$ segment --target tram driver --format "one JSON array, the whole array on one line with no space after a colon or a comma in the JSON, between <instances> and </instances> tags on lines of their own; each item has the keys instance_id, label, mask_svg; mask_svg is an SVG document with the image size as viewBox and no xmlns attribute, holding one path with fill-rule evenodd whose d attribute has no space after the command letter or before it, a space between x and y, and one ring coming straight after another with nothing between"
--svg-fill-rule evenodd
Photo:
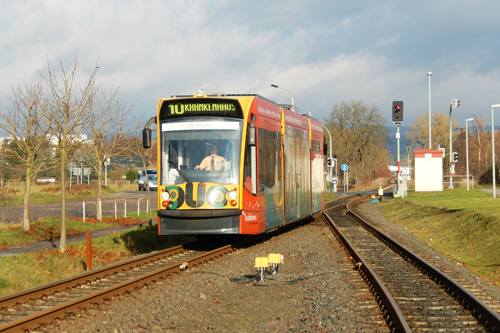
<instances>
[{"instance_id":1,"label":"tram driver","mask_svg":"<svg viewBox=\"0 0 500 333\"><path fill-rule=\"evenodd\" d=\"M210 155L204 158L201 163L194 168L196 170L216 170L220 169L220 167L221 163L226 161L224 157L217 155L217 146L215 145L211 145L210 150ZM219 168L216 167L219 166Z\"/></svg>"}]
</instances>

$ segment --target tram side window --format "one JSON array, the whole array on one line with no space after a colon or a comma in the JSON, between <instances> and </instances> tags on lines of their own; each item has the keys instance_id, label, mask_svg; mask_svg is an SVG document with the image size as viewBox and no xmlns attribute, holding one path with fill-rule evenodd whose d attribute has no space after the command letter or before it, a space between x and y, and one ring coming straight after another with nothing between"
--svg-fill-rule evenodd
<instances>
[{"instance_id":1,"label":"tram side window","mask_svg":"<svg viewBox=\"0 0 500 333\"><path fill-rule=\"evenodd\" d=\"M278 182L280 175L280 170L279 166L278 153L280 146L280 134L271 130L259 129L259 185L260 195L264 195L265 190L269 193L277 190Z\"/></svg>"},{"instance_id":2,"label":"tram side window","mask_svg":"<svg viewBox=\"0 0 500 333\"><path fill-rule=\"evenodd\" d=\"M279 168L278 153L280 145L280 137L279 133L270 130L266 130L266 135L265 144L266 148L265 155L265 188L272 190L277 186L277 181L279 177Z\"/></svg>"},{"instance_id":3,"label":"tram side window","mask_svg":"<svg viewBox=\"0 0 500 333\"><path fill-rule=\"evenodd\" d=\"M251 157L250 146L246 144L245 151L243 167L243 174L244 186L247 191L251 193L252 193L252 189L251 170Z\"/></svg>"},{"instance_id":4,"label":"tram side window","mask_svg":"<svg viewBox=\"0 0 500 333\"><path fill-rule=\"evenodd\" d=\"M258 155L259 160L258 161L259 165L258 169L259 179L259 191L260 195L264 195L264 191L265 171L265 166L266 162L265 157L265 137L266 137L264 133L265 129L259 128L258 133L259 131L258 140L258 149L259 157Z\"/></svg>"}]
</instances>

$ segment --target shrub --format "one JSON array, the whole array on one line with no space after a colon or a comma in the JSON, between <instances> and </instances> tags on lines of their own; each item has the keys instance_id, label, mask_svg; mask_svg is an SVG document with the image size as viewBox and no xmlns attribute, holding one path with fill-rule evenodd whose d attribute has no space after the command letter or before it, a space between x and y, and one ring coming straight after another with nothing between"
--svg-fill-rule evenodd
<instances>
[{"instance_id":1,"label":"shrub","mask_svg":"<svg viewBox=\"0 0 500 333\"><path fill-rule=\"evenodd\" d=\"M130 183L131 184L136 181L137 181L138 177L138 173L137 170L135 170L129 169L126 174L126 178Z\"/></svg>"},{"instance_id":2,"label":"shrub","mask_svg":"<svg viewBox=\"0 0 500 333\"><path fill-rule=\"evenodd\" d=\"M6 203L13 200L15 196L16 191L15 191L14 187L10 186L2 185L4 186L0 186L0 202Z\"/></svg>"}]
</instances>

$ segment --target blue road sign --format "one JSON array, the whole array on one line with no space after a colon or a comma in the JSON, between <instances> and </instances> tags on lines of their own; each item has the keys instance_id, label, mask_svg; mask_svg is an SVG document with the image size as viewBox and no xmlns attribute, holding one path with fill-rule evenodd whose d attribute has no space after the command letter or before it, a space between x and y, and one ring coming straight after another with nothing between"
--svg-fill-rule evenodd
<instances>
[{"instance_id":1,"label":"blue road sign","mask_svg":"<svg viewBox=\"0 0 500 333\"><path fill-rule=\"evenodd\" d=\"M341 170L343 171L347 171L348 169L348 165L344 163L344 164L341 165Z\"/></svg>"}]
</instances>

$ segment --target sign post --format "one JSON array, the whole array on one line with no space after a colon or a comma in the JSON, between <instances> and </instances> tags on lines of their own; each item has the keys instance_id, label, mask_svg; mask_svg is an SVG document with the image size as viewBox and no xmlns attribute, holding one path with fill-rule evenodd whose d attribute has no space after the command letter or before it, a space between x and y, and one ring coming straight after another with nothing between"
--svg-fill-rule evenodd
<instances>
[{"instance_id":1,"label":"sign post","mask_svg":"<svg viewBox=\"0 0 500 333\"><path fill-rule=\"evenodd\" d=\"M344 163L343 165L342 163L341 169L344 173L344 192L348 192L346 190L346 186L348 191L348 165Z\"/></svg>"},{"instance_id":2,"label":"sign post","mask_svg":"<svg viewBox=\"0 0 500 333\"><path fill-rule=\"evenodd\" d=\"M105 187L107 187L107 168L109 164L110 166L110 159L109 157L103 162L105 174Z\"/></svg>"}]
</instances>

